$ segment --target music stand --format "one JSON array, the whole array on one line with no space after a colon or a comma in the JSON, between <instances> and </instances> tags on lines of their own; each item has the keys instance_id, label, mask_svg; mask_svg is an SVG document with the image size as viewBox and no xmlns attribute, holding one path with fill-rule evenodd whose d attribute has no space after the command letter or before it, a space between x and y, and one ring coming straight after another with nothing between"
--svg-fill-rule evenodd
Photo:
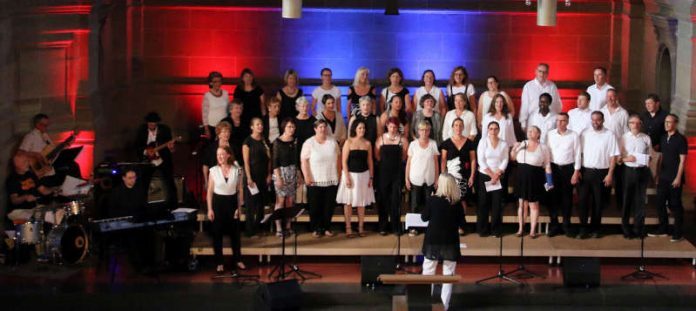
<instances>
[{"instance_id":1,"label":"music stand","mask_svg":"<svg viewBox=\"0 0 696 311\"><path fill-rule=\"evenodd\" d=\"M405 230L407 231L412 228L427 228L428 222L421 219L421 213L407 213L405 216ZM401 264L400 259L401 239L401 235L397 233L397 246L396 263L396 267L395 267L397 271L403 271L409 273Z\"/></svg>"},{"instance_id":2,"label":"music stand","mask_svg":"<svg viewBox=\"0 0 696 311\"><path fill-rule=\"evenodd\" d=\"M499 239L499 256L498 254L499 268L497 274L474 282L478 285L494 279L499 279L507 281L522 286L520 285L524 285L519 281L511 277L509 277L507 273L505 273L502 267L503 236L504 235L500 234Z\"/></svg>"},{"instance_id":3,"label":"music stand","mask_svg":"<svg viewBox=\"0 0 696 311\"><path fill-rule=\"evenodd\" d=\"M297 263L297 249L298 233L294 228L297 221L297 218L305 212L305 209L294 206L287 209L293 209L293 211L291 214L291 227L295 233L294 238L294 245L293 264L288 266L291 268L287 271L284 271L284 273L287 277L287 275L294 274L300 278L303 282L308 279L320 278L323 276L317 273L301 269Z\"/></svg>"},{"instance_id":4,"label":"music stand","mask_svg":"<svg viewBox=\"0 0 696 311\"><path fill-rule=\"evenodd\" d=\"M269 272L268 277L277 281L284 280L286 275L286 267L292 269L291 265L285 262L286 236L285 232L281 236L281 253L279 261L273 269ZM291 218L293 214L297 210L293 207L286 208L275 209L271 214L267 214L260 222L262 224L269 222L273 222L276 220L282 220L286 219Z\"/></svg>"}]
</instances>

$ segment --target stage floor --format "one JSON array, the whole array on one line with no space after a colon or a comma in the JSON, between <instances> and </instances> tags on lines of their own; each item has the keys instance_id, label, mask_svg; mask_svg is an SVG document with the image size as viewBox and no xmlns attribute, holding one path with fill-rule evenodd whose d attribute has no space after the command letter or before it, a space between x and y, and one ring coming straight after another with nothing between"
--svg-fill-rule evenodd
<instances>
[{"instance_id":1,"label":"stage floor","mask_svg":"<svg viewBox=\"0 0 696 311\"><path fill-rule=\"evenodd\" d=\"M640 257L640 239L626 240L619 234L610 234L597 239L580 240L563 236L549 237L544 235L534 239L524 236L524 255L531 257L547 257L554 262L563 257L636 258ZM301 256L352 256L375 255L396 255L398 242L395 235L382 236L372 231L367 237L347 239L344 233L339 233L332 237L315 238L310 233L302 233L297 236L297 254ZM649 258L673 258L692 259L696 258L696 247L686 239L678 242L670 242L670 237L646 237L644 257ZM281 238L271 235L242 239L242 254L258 256L260 261L267 260L272 256L281 255ZM462 256L498 256L500 252L499 239L494 237L480 237L474 233L460 238ZM404 234L401 238L401 248L399 254L406 256L420 255L424 234L413 237ZM205 233L198 233L191 248L191 253L196 256L213 254L211 238ZM508 234L502 238L503 247L502 255L506 257L520 256L521 238ZM295 254L294 235L286 239L285 251L287 255ZM232 254L227 240L224 241L223 254Z\"/></svg>"}]
</instances>

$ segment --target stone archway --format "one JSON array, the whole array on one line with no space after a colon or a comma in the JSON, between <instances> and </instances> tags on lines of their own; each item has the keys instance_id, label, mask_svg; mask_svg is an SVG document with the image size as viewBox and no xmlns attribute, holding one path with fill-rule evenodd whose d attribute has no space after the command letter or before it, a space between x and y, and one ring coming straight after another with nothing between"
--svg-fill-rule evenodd
<instances>
[{"instance_id":1,"label":"stone archway","mask_svg":"<svg viewBox=\"0 0 696 311\"><path fill-rule=\"evenodd\" d=\"M667 111L671 111L671 105L673 90L673 74L671 56L668 48L663 46L658 53L658 58L656 72L656 90L661 100L661 107Z\"/></svg>"}]
</instances>

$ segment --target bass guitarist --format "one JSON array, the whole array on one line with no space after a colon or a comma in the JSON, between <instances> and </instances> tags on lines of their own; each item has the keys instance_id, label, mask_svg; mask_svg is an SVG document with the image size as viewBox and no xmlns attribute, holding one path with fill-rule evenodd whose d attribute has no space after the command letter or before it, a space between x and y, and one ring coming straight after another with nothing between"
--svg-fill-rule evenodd
<instances>
[{"instance_id":1,"label":"bass guitarist","mask_svg":"<svg viewBox=\"0 0 696 311\"><path fill-rule=\"evenodd\" d=\"M150 185L153 174L157 173L161 174L166 198L166 205L169 210L176 208L176 187L174 183L172 150L174 150L174 141L172 137L171 129L167 125L161 124L161 119L157 112L150 112L145 117L145 123L137 131L136 143L137 157L151 163L151 167L143 172L142 180L144 185ZM162 145L167 146L159 149Z\"/></svg>"},{"instance_id":2,"label":"bass guitarist","mask_svg":"<svg viewBox=\"0 0 696 311\"><path fill-rule=\"evenodd\" d=\"M33 116L32 123L34 128L28 133L24 137L19 147L18 155L27 157L34 166L38 164L45 166L50 166L50 161L54 160L58 152L69 146L74 140L75 135L73 134L65 141L57 145L54 144L47 132L50 120L47 114L40 113ZM63 182L67 174L81 179L79 165L73 161L56 168L55 172L49 167L45 174L37 173L41 179L42 183L47 186L60 186ZM51 154L55 153L52 159L47 159L45 154L50 148Z\"/></svg>"}]
</instances>

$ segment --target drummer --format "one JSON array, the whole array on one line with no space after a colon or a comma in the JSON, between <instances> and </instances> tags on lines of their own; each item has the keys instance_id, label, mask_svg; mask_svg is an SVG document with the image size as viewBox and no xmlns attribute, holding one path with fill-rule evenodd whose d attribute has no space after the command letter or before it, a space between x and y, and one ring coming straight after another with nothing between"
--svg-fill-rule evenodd
<instances>
[{"instance_id":1,"label":"drummer","mask_svg":"<svg viewBox=\"0 0 696 311\"><path fill-rule=\"evenodd\" d=\"M21 223L29 221L34 217L34 209L49 196L57 193L55 188L52 188L41 185L38 178L29 168L29 162L26 156L18 154L13 157L14 170L9 176L6 184L8 193L10 198L10 202L7 214L7 218L14 223ZM63 210L56 211L55 220L52 214L47 216L49 223L61 223L56 220L62 220L64 212Z\"/></svg>"}]
</instances>

